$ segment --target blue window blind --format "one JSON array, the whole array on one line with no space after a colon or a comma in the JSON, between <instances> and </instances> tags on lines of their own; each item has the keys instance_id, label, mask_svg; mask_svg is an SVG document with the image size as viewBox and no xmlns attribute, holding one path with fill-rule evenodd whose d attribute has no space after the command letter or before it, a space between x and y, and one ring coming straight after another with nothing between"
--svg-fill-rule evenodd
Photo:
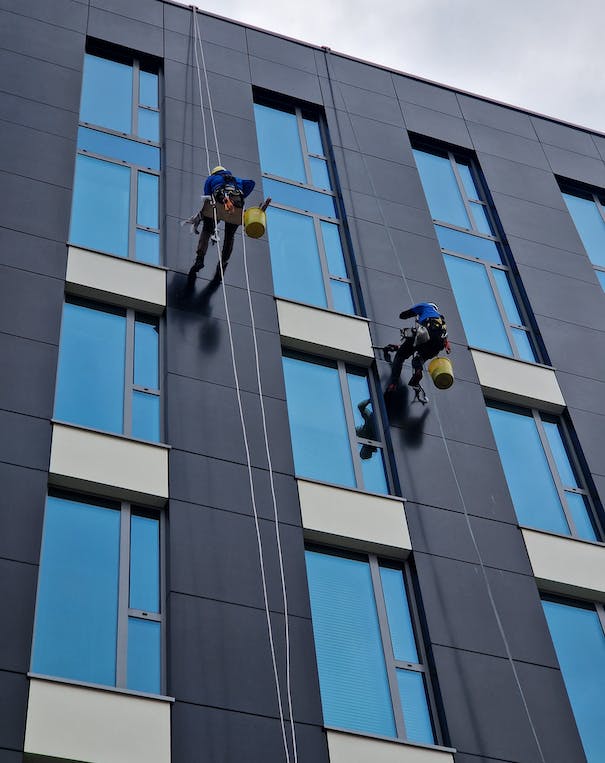
<instances>
[{"instance_id":1,"label":"blue window blind","mask_svg":"<svg viewBox=\"0 0 605 763\"><path fill-rule=\"evenodd\" d=\"M602 622L593 606L574 606L552 601L544 600L543 606L553 642L588 763L601 763L605 757L605 739L603 732L605 725L605 638Z\"/></svg>"},{"instance_id":2,"label":"blue window blind","mask_svg":"<svg viewBox=\"0 0 605 763\"><path fill-rule=\"evenodd\" d=\"M586 540L596 540L586 491L574 492L579 489L557 425L541 419L538 415L516 413L512 411L489 407L488 412L499 453L519 523L526 526L567 535L573 534Z\"/></svg>"}]
</instances>

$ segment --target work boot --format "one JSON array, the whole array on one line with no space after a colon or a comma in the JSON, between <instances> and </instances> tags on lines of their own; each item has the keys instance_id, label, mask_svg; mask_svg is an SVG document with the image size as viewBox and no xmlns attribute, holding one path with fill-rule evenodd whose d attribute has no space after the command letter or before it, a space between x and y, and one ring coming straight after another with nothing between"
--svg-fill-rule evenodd
<instances>
[{"instance_id":1,"label":"work boot","mask_svg":"<svg viewBox=\"0 0 605 763\"><path fill-rule=\"evenodd\" d=\"M416 369L413 374L408 383L409 386L414 387L418 387L422 378L423 374L421 369Z\"/></svg>"},{"instance_id":2,"label":"work boot","mask_svg":"<svg viewBox=\"0 0 605 763\"><path fill-rule=\"evenodd\" d=\"M197 253L196 259L193 266L192 265L192 270L196 270L194 271L197 272L202 269L203 269L204 265L204 260L205 254L201 254Z\"/></svg>"}]
</instances>

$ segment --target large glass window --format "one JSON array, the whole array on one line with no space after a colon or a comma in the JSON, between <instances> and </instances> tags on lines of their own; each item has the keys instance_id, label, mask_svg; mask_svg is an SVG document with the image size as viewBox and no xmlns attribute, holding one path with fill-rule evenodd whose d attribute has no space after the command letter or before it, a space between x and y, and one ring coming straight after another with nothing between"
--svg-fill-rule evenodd
<instances>
[{"instance_id":1,"label":"large glass window","mask_svg":"<svg viewBox=\"0 0 605 763\"><path fill-rule=\"evenodd\" d=\"M349 314L355 314L351 282L346 265L341 224L338 218L335 196L320 123L317 118L297 107L287 109L255 103L255 116L265 195L272 197L272 204L268 210L268 231L276 295Z\"/></svg>"},{"instance_id":2,"label":"large glass window","mask_svg":"<svg viewBox=\"0 0 605 763\"><path fill-rule=\"evenodd\" d=\"M488 412L503 467L519 523L526 526L581 538L585 540L597 541L597 532L589 493L581 479L581 472L574 463L574 459L566 438L562 422L552 419L535 411L515 411L490 405Z\"/></svg>"},{"instance_id":3,"label":"large glass window","mask_svg":"<svg viewBox=\"0 0 605 763\"><path fill-rule=\"evenodd\" d=\"M308 549L306 557L313 625L325 724L329 726L430 744L436 742L429 706L427 679L421 653L421 642L417 634L417 625L407 593L409 582L408 571L381 563L375 556L354 558Z\"/></svg>"},{"instance_id":4,"label":"large glass window","mask_svg":"<svg viewBox=\"0 0 605 763\"><path fill-rule=\"evenodd\" d=\"M34 673L158 694L161 693L161 653L162 633L160 515L131 507L128 503L115 504L49 495L46 506L39 577L32 665Z\"/></svg>"},{"instance_id":5,"label":"large glass window","mask_svg":"<svg viewBox=\"0 0 605 763\"><path fill-rule=\"evenodd\" d=\"M134 311L98 305L90 302L68 301L64 304L54 416L59 420L157 442L160 438L159 327L157 319L138 314Z\"/></svg>"},{"instance_id":6,"label":"large glass window","mask_svg":"<svg viewBox=\"0 0 605 763\"><path fill-rule=\"evenodd\" d=\"M286 355L283 360L289 418L296 473L300 476L383 494L389 493L386 471L383 440L378 417L375 413L368 375L364 371L347 366L343 363Z\"/></svg>"},{"instance_id":7,"label":"large glass window","mask_svg":"<svg viewBox=\"0 0 605 763\"><path fill-rule=\"evenodd\" d=\"M559 663L588 763L601 763L605 758L605 739L603 732L605 725L605 610L601 604L593 605L545 598L542 603Z\"/></svg>"},{"instance_id":8,"label":"large glass window","mask_svg":"<svg viewBox=\"0 0 605 763\"><path fill-rule=\"evenodd\" d=\"M414 154L445 262L469 343L475 347L533 362L537 360L535 345L523 314L521 302L516 293L511 271L507 264L503 244L497 233L493 211L486 200L477 172L469 160L446 151L438 152L415 149Z\"/></svg>"},{"instance_id":9,"label":"large glass window","mask_svg":"<svg viewBox=\"0 0 605 763\"><path fill-rule=\"evenodd\" d=\"M585 249L595 269L598 279L605 290L605 208L601 198L605 199L605 192L600 194L590 191L581 191L567 192L563 191L563 197L575 224Z\"/></svg>"},{"instance_id":10,"label":"large glass window","mask_svg":"<svg viewBox=\"0 0 605 763\"><path fill-rule=\"evenodd\" d=\"M152 264L160 264L159 197L160 149L159 144L159 78L157 72L147 71L144 65L136 59L128 64L87 53L85 57L81 99L70 235L71 244Z\"/></svg>"}]
</instances>

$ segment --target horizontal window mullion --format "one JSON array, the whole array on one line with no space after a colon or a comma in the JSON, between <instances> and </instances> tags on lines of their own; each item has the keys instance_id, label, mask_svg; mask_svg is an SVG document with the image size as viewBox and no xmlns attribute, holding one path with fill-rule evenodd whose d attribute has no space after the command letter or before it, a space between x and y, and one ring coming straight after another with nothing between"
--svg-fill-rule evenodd
<instances>
[{"instance_id":1,"label":"horizontal window mullion","mask_svg":"<svg viewBox=\"0 0 605 763\"><path fill-rule=\"evenodd\" d=\"M142 230L154 233L160 233L160 229L146 226L140 224L136 224L136 229L141 230Z\"/></svg>"},{"instance_id":2,"label":"horizontal window mullion","mask_svg":"<svg viewBox=\"0 0 605 763\"><path fill-rule=\"evenodd\" d=\"M424 665L416 663L412 663L398 660L394 659L394 664L397 669L408 670L423 673L427 672Z\"/></svg>"},{"instance_id":3,"label":"horizontal window mullion","mask_svg":"<svg viewBox=\"0 0 605 763\"><path fill-rule=\"evenodd\" d=\"M327 161L327 157L325 155L313 153L309 153L308 156L311 157L321 159L325 161Z\"/></svg>"},{"instance_id":4,"label":"horizontal window mullion","mask_svg":"<svg viewBox=\"0 0 605 763\"><path fill-rule=\"evenodd\" d=\"M105 155L97 154L82 148L78 148L77 153L81 155L93 158L122 166L126 166L138 171L142 171L146 173L155 175L159 177L162 172L146 166L134 164L126 161Z\"/></svg>"},{"instance_id":5,"label":"horizontal window mullion","mask_svg":"<svg viewBox=\"0 0 605 763\"><path fill-rule=\"evenodd\" d=\"M337 224L341 222L337 219L339 218L334 218L316 213L296 207L288 206L282 203L271 201L271 207L273 207L314 218Z\"/></svg>"},{"instance_id":6,"label":"horizontal window mullion","mask_svg":"<svg viewBox=\"0 0 605 763\"><path fill-rule=\"evenodd\" d=\"M351 284L352 282L350 278L347 278L330 274L329 275L330 280L332 280L344 283Z\"/></svg>"},{"instance_id":7,"label":"horizontal window mullion","mask_svg":"<svg viewBox=\"0 0 605 763\"><path fill-rule=\"evenodd\" d=\"M453 256L473 262L479 263L489 268L490 267L507 272L511 271L506 265L497 263L474 256L463 253L453 250L441 248L442 253Z\"/></svg>"},{"instance_id":8,"label":"horizontal window mullion","mask_svg":"<svg viewBox=\"0 0 605 763\"><path fill-rule=\"evenodd\" d=\"M263 173L263 177L272 180L301 188L335 198L336 194L332 191L289 179L267 173Z\"/></svg>"},{"instance_id":9,"label":"horizontal window mullion","mask_svg":"<svg viewBox=\"0 0 605 763\"><path fill-rule=\"evenodd\" d=\"M373 440L365 438L357 437L357 442L363 444L370 445L374 447L381 448L383 447L381 442L376 440Z\"/></svg>"},{"instance_id":10,"label":"horizontal window mullion","mask_svg":"<svg viewBox=\"0 0 605 763\"><path fill-rule=\"evenodd\" d=\"M134 384L133 383L132 388L132 389L138 391L159 396L160 394L160 390L156 388L150 388Z\"/></svg>"},{"instance_id":11,"label":"horizontal window mullion","mask_svg":"<svg viewBox=\"0 0 605 763\"><path fill-rule=\"evenodd\" d=\"M138 108L154 112L159 113L160 111L159 107L153 107L146 105L142 104L138 104ZM143 139L141 140L145 141L148 139Z\"/></svg>"},{"instance_id":12,"label":"horizontal window mullion","mask_svg":"<svg viewBox=\"0 0 605 763\"><path fill-rule=\"evenodd\" d=\"M128 617L144 620L157 622L161 622L163 618L161 613L153 612L148 612L144 610L141 610L129 608L128 611Z\"/></svg>"},{"instance_id":13,"label":"horizontal window mullion","mask_svg":"<svg viewBox=\"0 0 605 763\"><path fill-rule=\"evenodd\" d=\"M86 127L93 130L126 139L144 145L159 148L161 148L160 143L141 137L132 133L126 133L118 131L93 123L80 121L78 126ZM148 108L153 111L160 112L160 110L141 106L138 108Z\"/></svg>"},{"instance_id":14,"label":"horizontal window mullion","mask_svg":"<svg viewBox=\"0 0 605 763\"><path fill-rule=\"evenodd\" d=\"M490 236L482 233L473 228L466 228L450 223L432 218L433 223L442 227L448 228L481 238L492 241L496 243L501 243L500 239L494 236Z\"/></svg>"}]
</instances>

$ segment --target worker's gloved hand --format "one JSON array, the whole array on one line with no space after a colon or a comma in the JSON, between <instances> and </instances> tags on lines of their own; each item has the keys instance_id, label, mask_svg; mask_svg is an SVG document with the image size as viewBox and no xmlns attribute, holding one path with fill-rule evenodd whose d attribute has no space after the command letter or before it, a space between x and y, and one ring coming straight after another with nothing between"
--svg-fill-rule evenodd
<instances>
[{"instance_id":1,"label":"worker's gloved hand","mask_svg":"<svg viewBox=\"0 0 605 763\"><path fill-rule=\"evenodd\" d=\"M232 200L227 196L226 196L224 201L224 205L227 212L231 213L234 209L234 205Z\"/></svg>"},{"instance_id":2,"label":"worker's gloved hand","mask_svg":"<svg viewBox=\"0 0 605 763\"><path fill-rule=\"evenodd\" d=\"M399 349L399 345L395 344L389 344L387 345L386 345L385 349L391 352L394 352L398 350Z\"/></svg>"},{"instance_id":3,"label":"worker's gloved hand","mask_svg":"<svg viewBox=\"0 0 605 763\"><path fill-rule=\"evenodd\" d=\"M446 339L444 343L444 347L446 354L450 354L451 352L451 347L450 343L448 339Z\"/></svg>"}]
</instances>

